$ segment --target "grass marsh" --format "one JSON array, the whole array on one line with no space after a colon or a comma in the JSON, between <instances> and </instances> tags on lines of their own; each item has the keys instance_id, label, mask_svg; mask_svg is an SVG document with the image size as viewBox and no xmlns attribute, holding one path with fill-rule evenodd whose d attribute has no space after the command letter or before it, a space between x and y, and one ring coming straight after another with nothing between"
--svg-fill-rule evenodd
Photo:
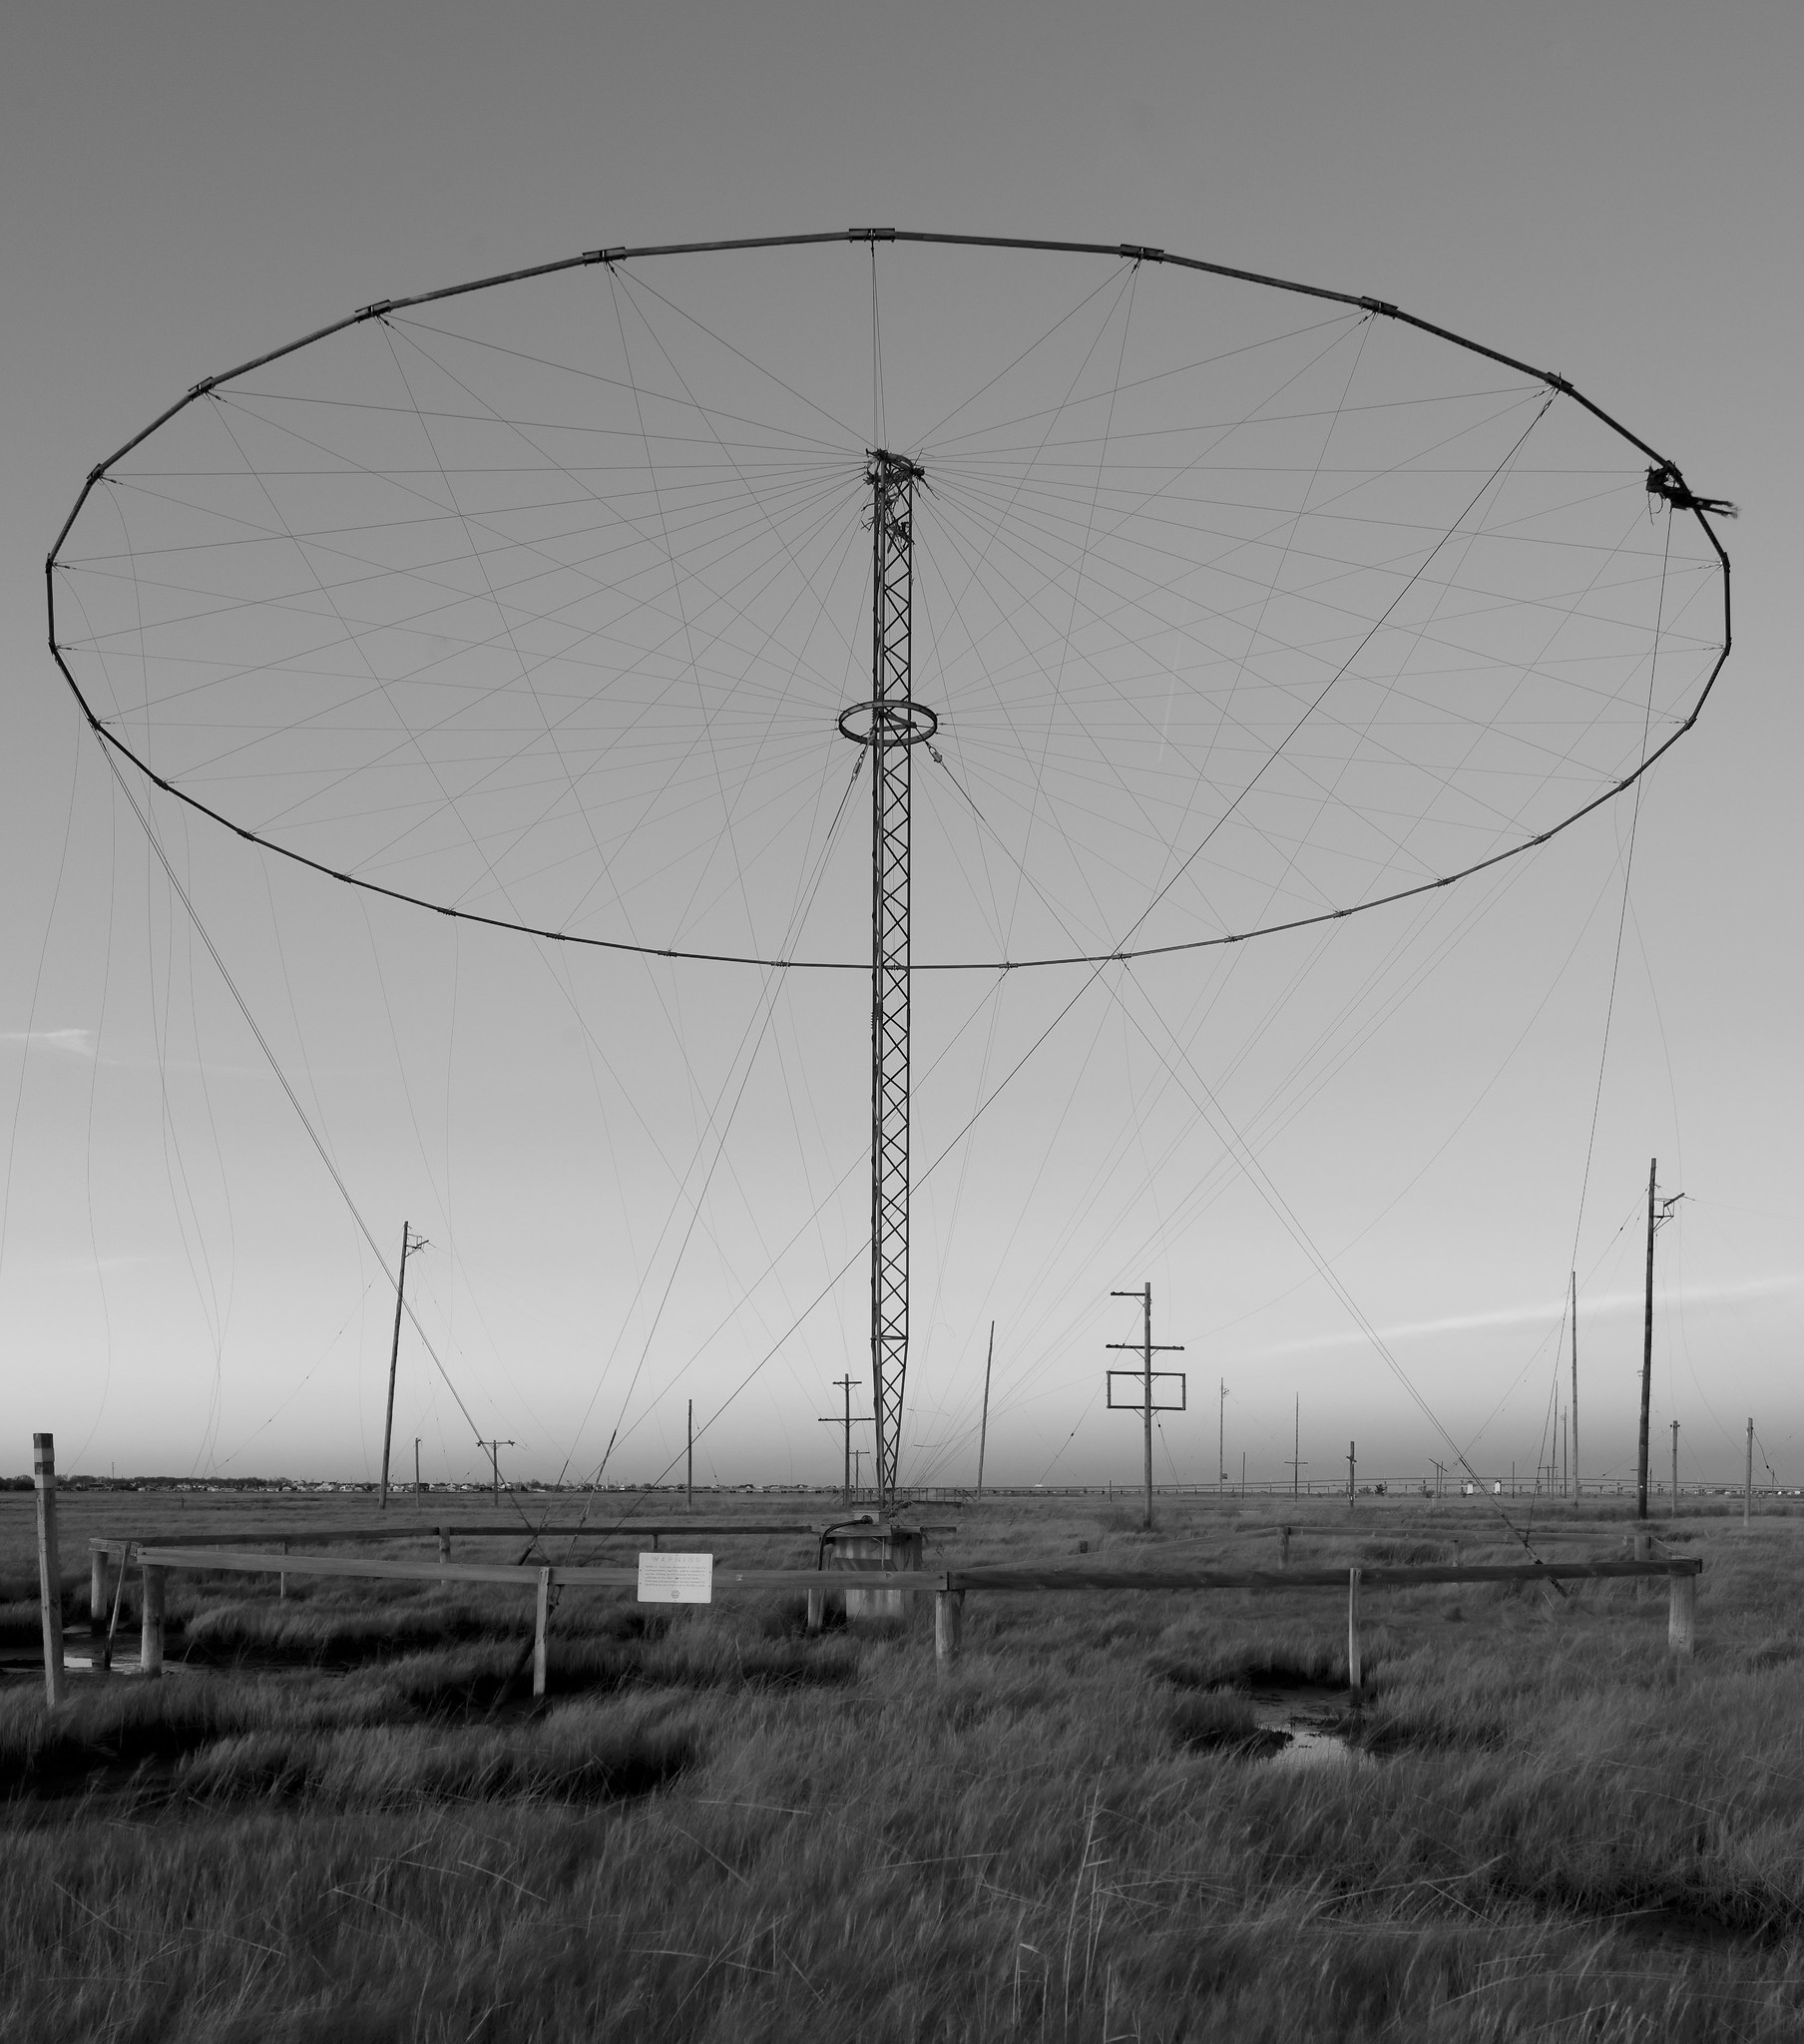
<instances>
[{"instance_id":1,"label":"grass marsh","mask_svg":"<svg viewBox=\"0 0 1804 2044\"><path fill-rule=\"evenodd\" d=\"M614 1595L566 1596L552 1632L552 1694L536 1709L517 1677L531 1624L525 1596L321 1581L279 1602L273 1584L171 1578L171 1678L81 1681L53 1723L28 1662L0 1682L0 1798L11 1833L0 1903L0 2024L8 2038L228 2039L1792 2039L1804 2032L1804 1717L1793 1703L1804 1632L1793 1594L1801 1524L1714 1517L1673 1528L1673 1545L1705 1554L1694 1661L1666 1657L1664 1588L1598 1583L1564 1599L1485 1584L1365 1595L1367 1699L1348 1710L1348 1765L1289 1773L1260 1758L1246 1692L1282 1678L1345 1684L1345 1603L1331 1592L970 1596L960 1666L936 1673L926 1603L905 1623L804 1636L796 1600L750 1596L650 1616ZM1275 1513L1231 1501L1172 1504L1154 1536L1078 1501L1001 1501L925 1515L960 1520L957 1560L1133 1562L1273 1563ZM1317 1504L1294 1510L1293 1562L1510 1558L1507 1535L1472 1503ZM1548 1551L1618 1554L1627 1523L1568 1508ZM29 1580L29 1499L0 1548L7 1583ZM774 1535L757 1559L792 1565L799 1543ZM65 1599L78 1647L86 1564ZM88 1528L66 1501L65 1558Z\"/></svg>"}]
</instances>

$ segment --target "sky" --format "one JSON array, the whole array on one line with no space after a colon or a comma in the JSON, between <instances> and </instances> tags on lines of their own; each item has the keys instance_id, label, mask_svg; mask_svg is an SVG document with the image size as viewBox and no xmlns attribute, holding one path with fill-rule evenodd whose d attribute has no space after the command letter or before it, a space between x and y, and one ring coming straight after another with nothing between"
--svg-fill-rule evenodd
<instances>
[{"instance_id":1,"label":"sky","mask_svg":"<svg viewBox=\"0 0 1804 2044\"><path fill-rule=\"evenodd\" d=\"M865 1016L856 984L771 994L729 971L579 958L347 894L164 806L149 811L266 1051L148 844L45 649L42 562L90 468L202 377L374 300L592 248L877 225L1143 244L1382 298L1563 374L1679 461L1694 488L1734 500L1735 649L1702 719L1642 788L1526 859L1413 907L1141 973L1072 1013L968 1142L960 1120L1049 1018L1013 985L986 1010L935 987L918 1002L916 1288L903 1476L970 1481L987 1345L996 1324L987 1474L1000 1482L1131 1480L1138 1427L1105 1408L1102 1376L1138 1314L1111 1291L1153 1284L1157 1339L1184 1343L1187 1409L1160 1418L1160 1478L1313 1476L1416 1477L1459 1450L1486 1476L1534 1471L1571 1395L1562 1298L1579 1272L1579 1461L1586 1477L1633 1477L1647 1164L1682 1202L1658 1241L1653 1418L1658 1473L1677 1419L1683 1481L1737 1477L1747 1416L1780 1477L1804 1477L1798 1059L1797 600L1795 111L1804 28L1785 5L1355 5L405 9L38 9L13 31L0 140L6 469L0 484L0 608L9 742L0 753L0 1123L8 1142L0 1260L0 1468L25 1467L28 1433L52 1428L65 1469L365 1477L379 1460L394 1295L346 1201L392 1257L405 1220L429 1240L408 1277L423 1333L404 1329L397 1380L395 1467L462 1479L490 1436L519 1474L647 1478L678 1470L692 1400L698 1482L826 1481L838 1473L837 1377L861 1377Z\"/></svg>"}]
</instances>

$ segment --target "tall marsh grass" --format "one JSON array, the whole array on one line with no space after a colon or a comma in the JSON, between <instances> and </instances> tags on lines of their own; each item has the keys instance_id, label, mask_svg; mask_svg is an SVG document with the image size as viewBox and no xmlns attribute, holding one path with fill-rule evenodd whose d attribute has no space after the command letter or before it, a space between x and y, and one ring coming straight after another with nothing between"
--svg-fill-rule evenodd
<instances>
[{"instance_id":1,"label":"tall marsh grass","mask_svg":"<svg viewBox=\"0 0 1804 2044\"><path fill-rule=\"evenodd\" d=\"M1790 1592L1801 1529L1709 1524L1695 1662L1665 1657L1663 1596L1602 1587L1562 1602L1474 1587L1368 1596L1370 1699L1350 1714L1355 1752L1341 1767L1283 1773L1257 1757L1245 1688L1283 1675L1344 1681L1344 1610L1332 1594L970 1598L963 1663L936 1673L925 1608L904 1628L801 1637L789 1605L730 1601L635 1631L631 1608L567 1598L553 1643L554 1696L535 1710L505 1683L525 1633L520 1600L453 1599L424 1597L300 1599L334 1650L316 1668L272 1651L303 1613L239 1591L186 1606L191 1639L216 1641L221 1667L85 1688L53 1725L32 1682L0 1684L0 1762L10 1833L0 1901L0 2031L17 2040L1792 2040L1804 2031L1804 1718L1793 1702L1804 1638ZM1196 1511L1156 1536L1029 1506L967 1511L959 1552L974 1559L1116 1552L1270 1561L1270 1523ZM1380 1526L1318 1515L1308 1559L1358 1559L1376 1541L1483 1548L1491 1528L1400 1506Z\"/></svg>"}]
</instances>

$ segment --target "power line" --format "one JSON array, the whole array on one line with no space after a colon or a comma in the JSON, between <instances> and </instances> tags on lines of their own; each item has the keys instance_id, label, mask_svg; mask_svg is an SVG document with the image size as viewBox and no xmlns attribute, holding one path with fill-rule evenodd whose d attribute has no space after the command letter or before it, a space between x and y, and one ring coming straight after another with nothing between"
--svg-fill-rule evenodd
<instances>
[{"instance_id":1,"label":"power line","mask_svg":"<svg viewBox=\"0 0 1804 2044\"><path fill-rule=\"evenodd\" d=\"M126 780L112 751L103 747L103 754L116 781L143 827L147 840L190 919L350 1214L389 1282L400 1286L347 1185L209 932L145 810ZM404 1301L406 1313L480 1446L480 1430L412 1305Z\"/></svg>"}]
</instances>

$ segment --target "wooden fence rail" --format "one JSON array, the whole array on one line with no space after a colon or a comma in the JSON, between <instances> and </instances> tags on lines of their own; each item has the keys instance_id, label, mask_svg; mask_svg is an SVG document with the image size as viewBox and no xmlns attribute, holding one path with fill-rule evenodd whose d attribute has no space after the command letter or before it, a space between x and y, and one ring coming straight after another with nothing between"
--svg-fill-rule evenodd
<instances>
[{"instance_id":1,"label":"wooden fence rail","mask_svg":"<svg viewBox=\"0 0 1804 2044\"><path fill-rule=\"evenodd\" d=\"M1122 1570L1009 1567L960 1569L949 1572L944 1586L951 1590L1029 1590L1052 1591L1110 1588L1120 1590L1286 1589L1340 1587L1347 1581L1348 1564L1336 1568ZM1357 1565L1366 1585L1411 1586L1473 1582L1527 1582L1657 1576L1690 1577L1702 1572L1701 1558L1673 1557L1640 1561L1583 1561L1511 1564Z\"/></svg>"},{"instance_id":2,"label":"wooden fence rail","mask_svg":"<svg viewBox=\"0 0 1804 2044\"><path fill-rule=\"evenodd\" d=\"M715 1572L714 1584L746 1589L807 1592L809 1630L819 1630L828 1592L887 1590L935 1597L935 1659L950 1666L961 1652L963 1603L968 1594L1347 1589L1349 1685L1362 1688L1361 1591L1366 1588L1404 1588L1465 1583L1549 1583L1666 1577L1670 1586L1668 1646L1677 1655L1693 1651L1696 1583L1703 1564L1696 1556L1636 1561L1560 1561L1516 1564L1386 1565L1281 1570L983 1567L940 1571L741 1569ZM163 1669L165 1581L170 1569L206 1574L307 1575L417 1582L503 1585L533 1590L535 1614L534 1695L546 1694L551 1593L555 1589L617 1590L638 1587L638 1570L609 1566L410 1561L95 1540L91 1612L105 1609L104 1557L121 1559L121 1579L113 1604L116 1626L125 1571L135 1562L143 1569L141 1671L153 1676ZM46 1675L52 1681L50 1630L46 1626ZM58 1633L55 1678L61 1684L61 1640ZM111 1655L103 1649L96 1663L105 1667Z\"/></svg>"},{"instance_id":3,"label":"wooden fence rail","mask_svg":"<svg viewBox=\"0 0 1804 2044\"><path fill-rule=\"evenodd\" d=\"M1284 1590L1345 1587L1347 1593L1349 1687L1356 1693L1362 1689L1361 1590L1366 1586L1409 1587L1474 1582L1523 1583L1658 1577L1669 1579L1668 1650L1689 1658L1694 1647L1696 1582L1704 1564L1698 1557L1671 1557L1657 1560L1451 1565L1356 1565L1339 1569L1226 1570L1119 1570L1000 1568L946 1571L938 1584L936 1607L936 1658L944 1665L957 1660L961 1643L963 1598L968 1591L1118 1591Z\"/></svg>"},{"instance_id":4,"label":"wooden fence rail","mask_svg":"<svg viewBox=\"0 0 1804 2044\"><path fill-rule=\"evenodd\" d=\"M635 1589L640 1579L636 1568L575 1563L561 1565L466 1562L392 1561L345 1556L281 1554L189 1547L134 1545L132 1557L144 1565L202 1573L291 1574L452 1583L536 1585L547 1572L554 1588ZM834 1589L895 1587L924 1593L939 1587L937 1578L926 1573L823 1571L788 1569L715 1569L713 1582L760 1589L830 1586Z\"/></svg>"},{"instance_id":5,"label":"wooden fence rail","mask_svg":"<svg viewBox=\"0 0 1804 2044\"><path fill-rule=\"evenodd\" d=\"M397 1525L335 1528L289 1527L257 1528L255 1540L328 1545L450 1538L454 1536L600 1540L672 1537L818 1536L822 1529L819 1523L787 1522L633 1521L623 1524L533 1524L521 1518L429 1520ZM232 1546L246 1536L241 1529L235 1533L211 1533L184 1528L132 1537L131 1541L94 1535L89 1544L116 1554L124 1547L166 1543L190 1547Z\"/></svg>"}]
</instances>

